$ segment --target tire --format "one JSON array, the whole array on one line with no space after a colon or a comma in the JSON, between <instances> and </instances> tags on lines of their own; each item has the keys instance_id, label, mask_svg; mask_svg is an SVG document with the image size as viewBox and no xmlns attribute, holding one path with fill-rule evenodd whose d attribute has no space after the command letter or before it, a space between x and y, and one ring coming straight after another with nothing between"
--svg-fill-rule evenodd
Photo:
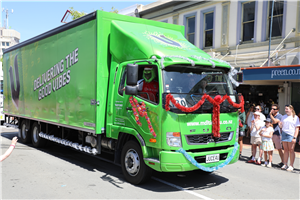
<instances>
[{"instance_id":1,"label":"tire","mask_svg":"<svg viewBox=\"0 0 300 200\"><path fill-rule=\"evenodd\" d=\"M26 132L26 120L22 120L19 131L18 136L21 142L25 144L30 143L31 139L30 130L27 130Z\"/></svg>"},{"instance_id":2,"label":"tire","mask_svg":"<svg viewBox=\"0 0 300 200\"><path fill-rule=\"evenodd\" d=\"M40 130L40 125L36 122L35 122L32 127L31 138L32 138L32 142L33 146L37 148L44 147L46 144L47 140L44 139L39 136Z\"/></svg>"},{"instance_id":3,"label":"tire","mask_svg":"<svg viewBox=\"0 0 300 200\"><path fill-rule=\"evenodd\" d=\"M138 143L134 141L130 140L124 146L122 150L121 157L121 163L123 175L124 175L126 180L131 183L135 185L141 184L145 182L151 178L152 174L152 169L145 164L143 158L142 152L140 147Z\"/></svg>"}]
</instances>

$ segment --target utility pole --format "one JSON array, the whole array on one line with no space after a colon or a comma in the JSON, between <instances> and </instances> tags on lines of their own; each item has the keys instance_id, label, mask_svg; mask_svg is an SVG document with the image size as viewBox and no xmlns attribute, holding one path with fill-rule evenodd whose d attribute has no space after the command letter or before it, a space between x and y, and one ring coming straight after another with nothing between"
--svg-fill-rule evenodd
<instances>
[{"instance_id":1,"label":"utility pole","mask_svg":"<svg viewBox=\"0 0 300 200\"><path fill-rule=\"evenodd\" d=\"M4 8L1 10L4 12L6 12L6 27L4 28L8 29L9 27L8 26L8 22L9 10ZM11 9L11 13L13 13L13 9Z\"/></svg>"},{"instance_id":2,"label":"utility pole","mask_svg":"<svg viewBox=\"0 0 300 200\"><path fill-rule=\"evenodd\" d=\"M272 3L271 19L270 26L269 42L268 59L268 66L270 66L270 49L271 43L272 29L273 17L274 3L275 0L273 0Z\"/></svg>"}]
</instances>

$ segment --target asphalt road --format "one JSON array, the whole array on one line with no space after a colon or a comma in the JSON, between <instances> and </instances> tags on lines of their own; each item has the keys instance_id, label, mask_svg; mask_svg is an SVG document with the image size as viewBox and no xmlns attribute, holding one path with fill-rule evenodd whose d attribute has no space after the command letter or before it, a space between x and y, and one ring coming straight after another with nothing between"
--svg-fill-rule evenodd
<instances>
[{"instance_id":1,"label":"asphalt road","mask_svg":"<svg viewBox=\"0 0 300 200\"><path fill-rule=\"evenodd\" d=\"M151 180L145 184L139 186L131 185L124 180L120 167L111 163L94 158L68 148L54 145L44 149L36 149L31 146L18 143L11 156L0 164L1 170L1 199L299 199L300 195L299 176L300 174L299 155L297 155L294 172L281 171L275 164L272 168L264 167L246 163L246 157L233 165L229 165L211 174L198 173L194 172L180 173L161 173L155 172ZM1 146L2 154L9 147L11 139L18 134L16 129L1 127ZM250 155L250 150L249 146L245 146L242 154L246 156ZM274 163L279 163L279 158L278 154L274 153Z\"/></svg>"}]
</instances>

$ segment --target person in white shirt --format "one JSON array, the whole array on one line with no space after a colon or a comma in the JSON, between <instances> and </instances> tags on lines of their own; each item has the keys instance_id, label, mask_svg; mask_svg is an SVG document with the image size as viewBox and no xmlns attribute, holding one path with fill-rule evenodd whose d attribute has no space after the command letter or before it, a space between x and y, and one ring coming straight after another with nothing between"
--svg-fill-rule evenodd
<instances>
[{"instance_id":1,"label":"person in white shirt","mask_svg":"<svg viewBox=\"0 0 300 200\"><path fill-rule=\"evenodd\" d=\"M294 167L293 166L295 159L295 154L294 150L297 136L298 136L300 124L298 116L295 113L294 109L292 105L286 105L285 108L286 115L283 116L281 120L278 124L279 126L282 130L282 142L284 150L284 164L281 168L281 169L289 171L293 171ZM287 165L288 159L290 156L290 166L288 167Z\"/></svg>"},{"instance_id":2,"label":"person in white shirt","mask_svg":"<svg viewBox=\"0 0 300 200\"><path fill-rule=\"evenodd\" d=\"M262 107L260 105L256 105L258 106L255 106L255 112L259 112L260 114L260 120L264 121L265 119L266 121L266 118L264 114L262 112ZM254 116L253 115L251 121L254 120Z\"/></svg>"},{"instance_id":3,"label":"person in white shirt","mask_svg":"<svg viewBox=\"0 0 300 200\"><path fill-rule=\"evenodd\" d=\"M261 158L259 157L257 161L255 159L257 147L261 145L262 142L261 137L259 134L260 129L264 126L264 122L260 120L260 116L261 116L259 112L255 112L254 115L254 120L252 122L250 130L251 131L251 135L252 153L252 159L247 161L249 162L247 163L255 163L260 165L261 163Z\"/></svg>"},{"instance_id":4,"label":"person in white shirt","mask_svg":"<svg viewBox=\"0 0 300 200\"><path fill-rule=\"evenodd\" d=\"M262 142L261 149L264 151L264 155L265 163L261 165L263 166L272 167L272 156L274 148L274 147L272 139L273 134L274 130L273 128L272 121L270 118L267 118L265 121L265 125L261 130L259 133L259 134L262 138ZM268 160L267 156L269 153L269 163L266 161Z\"/></svg>"}]
</instances>

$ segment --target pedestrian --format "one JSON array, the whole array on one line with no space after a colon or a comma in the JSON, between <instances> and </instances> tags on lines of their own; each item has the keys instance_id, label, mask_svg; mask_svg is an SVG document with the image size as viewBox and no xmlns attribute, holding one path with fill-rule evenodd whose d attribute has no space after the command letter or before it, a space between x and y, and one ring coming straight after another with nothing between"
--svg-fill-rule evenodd
<instances>
[{"instance_id":1,"label":"pedestrian","mask_svg":"<svg viewBox=\"0 0 300 200\"><path fill-rule=\"evenodd\" d=\"M298 136L300 124L298 116L295 113L294 109L292 105L286 105L285 107L285 111L286 115L283 116L281 120L278 124L281 129L282 127L282 142L284 150L284 164L281 168L281 169L289 171L293 171L294 168L293 163L294 165L295 156L294 147L295 149L296 140L297 136ZM289 168L287 164L290 157L290 165Z\"/></svg>"},{"instance_id":2,"label":"pedestrian","mask_svg":"<svg viewBox=\"0 0 300 200\"><path fill-rule=\"evenodd\" d=\"M238 109L239 113L239 137L238 142L240 146L240 150L239 157L240 159L241 157L243 146L243 138L245 135L245 120L246 122L245 112L241 112L241 109Z\"/></svg>"},{"instance_id":3,"label":"pedestrian","mask_svg":"<svg viewBox=\"0 0 300 200\"><path fill-rule=\"evenodd\" d=\"M264 124L264 120L266 120L266 118L264 114L262 112L262 107L260 105L256 105L255 108L255 112L259 112L260 116L260 121L261 119L263 126ZM262 155L263 153L263 152L260 148L259 150L259 155ZM252 122L254 119L254 115L251 120ZM258 162L257 164L259 164ZM261 157L260 158L261 160Z\"/></svg>"},{"instance_id":4,"label":"pedestrian","mask_svg":"<svg viewBox=\"0 0 300 200\"><path fill-rule=\"evenodd\" d=\"M261 145L262 142L261 137L259 134L260 129L264 126L264 122L260 120L260 116L261 116L259 112L255 112L254 115L254 119L252 122L250 130L251 132L252 155L252 157L249 161L248 159L248 163L255 163L260 165L261 163L261 158L260 156L256 162L255 156L256 156L257 147Z\"/></svg>"},{"instance_id":5,"label":"pedestrian","mask_svg":"<svg viewBox=\"0 0 300 200\"><path fill-rule=\"evenodd\" d=\"M281 138L281 131L279 126L278 125L278 124L282 118L282 116L279 112L280 107L279 106L278 104L272 104L270 113L269 114L267 117L268 119L269 117L272 121L274 131L272 139L273 143L274 141L275 147L278 151L279 155L280 155L281 163L277 164L281 167L283 166L284 158L282 147Z\"/></svg>"},{"instance_id":6,"label":"pedestrian","mask_svg":"<svg viewBox=\"0 0 300 200\"><path fill-rule=\"evenodd\" d=\"M260 120L264 121L265 119L266 121L266 118L264 114L262 112L262 107L260 105L256 105L255 108L255 112L259 112L260 114ZM251 121L254 120L254 117L252 117Z\"/></svg>"},{"instance_id":7,"label":"pedestrian","mask_svg":"<svg viewBox=\"0 0 300 200\"><path fill-rule=\"evenodd\" d=\"M18 140L17 136L16 138L15 136L12 140L11 144L7 151L2 155L0 157L0 162L1 162L7 158L8 157L9 157L12 152L13 151Z\"/></svg>"},{"instance_id":8,"label":"pedestrian","mask_svg":"<svg viewBox=\"0 0 300 200\"><path fill-rule=\"evenodd\" d=\"M272 136L274 131L272 123L272 120L269 118L268 117L265 121L265 125L261 130L259 134L262 138L262 143L261 148L264 152L264 155L265 163L261 165L263 166L266 166L270 168L272 167L272 158L274 147L272 140ZM268 160L268 154L269 156L269 163Z\"/></svg>"},{"instance_id":9,"label":"pedestrian","mask_svg":"<svg viewBox=\"0 0 300 200\"><path fill-rule=\"evenodd\" d=\"M247 133L247 137L249 137L250 133L250 131L251 123L254 111L254 105L251 105L247 113L246 118L247 128L248 126Z\"/></svg>"}]
</instances>

